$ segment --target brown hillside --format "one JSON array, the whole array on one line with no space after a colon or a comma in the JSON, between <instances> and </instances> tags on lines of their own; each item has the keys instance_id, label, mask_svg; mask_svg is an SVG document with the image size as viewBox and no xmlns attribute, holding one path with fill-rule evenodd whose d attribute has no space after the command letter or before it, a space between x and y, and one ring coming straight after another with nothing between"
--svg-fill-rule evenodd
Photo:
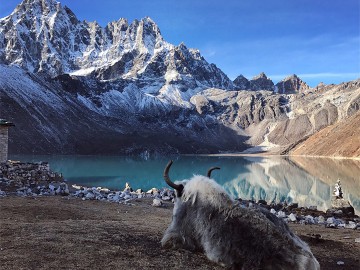
<instances>
[{"instance_id":1,"label":"brown hillside","mask_svg":"<svg viewBox=\"0 0 360 270\"><path fill-rule=\"evenodd\" d=\"M316 133L300 144L293 150L291 151L291 155L327 156L334 157L340 156L345 157L360 157L360 112L357 112L356 114L342 121L323 129Z\"/></svg>"}]
</instances>

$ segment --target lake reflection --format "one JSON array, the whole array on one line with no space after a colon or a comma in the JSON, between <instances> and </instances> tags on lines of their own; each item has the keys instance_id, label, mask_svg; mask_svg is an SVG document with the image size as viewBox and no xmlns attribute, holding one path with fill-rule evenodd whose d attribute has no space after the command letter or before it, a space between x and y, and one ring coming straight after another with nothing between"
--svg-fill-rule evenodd
<instances>
[{"instance_id":1,"label":"lake reflection","mask_svg":"<svg viewBox=\"0 0 360 270\"><path fill-rule=\"evenodd\" d=\"M173 157L174 163L170 172L170 177L174 180L189 178L194 174L201 174L205 175L209 167L216 166L222 167L220 171L214 171L212 176L220 184L235 198L275 201L297 202L303 206L316 205L321 211L331 207L332 190L336 181L340 177L343 188L344 196L354 206L356 213L360 214L360 161L354 160L339 160L323 158L287 157L216 157L194 156ZM124 157L102 156L10 156L12 160L31 161L48 161L52 170L62 172L65 178L71 183L88 186L100 186L112 189L123 189L128 181L134 189L140 188L147 190L153 187L161 187L165 186L162 176L164 168L169 158L153 158L147 159Z\"/></svg>"}]
</instances>

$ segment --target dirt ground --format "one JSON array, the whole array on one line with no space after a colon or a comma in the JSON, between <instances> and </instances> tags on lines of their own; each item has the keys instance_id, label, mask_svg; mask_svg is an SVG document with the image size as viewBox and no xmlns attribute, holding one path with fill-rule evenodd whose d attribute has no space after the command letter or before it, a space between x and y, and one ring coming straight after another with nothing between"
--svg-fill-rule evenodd
<instances>
[{"instance_id":1,"label":"dirt ground","mask_svg":"<svg viewBox=\"0 0 360 270\"><path fill-rule=\"evenodd\" d=\"M174 269L224 269L211 262L202 254L194 253L184 250L166 250L161 247L160 241L164 232L171 220L172 210L172 203L167 203L164 207L158 208L151 206L152 199L143 199L134 201L132 206L98 201L86 201L76 198L55 196L57 197L41 197L37 198L9 197L0 198L0 269ZM360 231L347 229L331 229L316 225L302 225L294 224L289 226L304 240L309 243L312 251L320 263L322 269L360 269L360 243L356 243L355 238L360 238ZM337 265L337 261L342 261L345 265ZM313 236L317 234L321 235L320 240Z\"/></svg>"}]
</instances>

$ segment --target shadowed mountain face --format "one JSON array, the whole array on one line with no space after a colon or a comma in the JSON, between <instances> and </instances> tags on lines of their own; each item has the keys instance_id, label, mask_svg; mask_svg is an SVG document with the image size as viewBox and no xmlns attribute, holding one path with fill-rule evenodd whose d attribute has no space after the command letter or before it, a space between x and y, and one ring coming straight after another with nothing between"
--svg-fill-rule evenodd
<instances>
[{"instance_id":1,"label":"shadowed mountain face","mask_svg":"<svg viewBox=\"0 0 360 270\"><path fill-rule=\"evenodd\" d=\"M207 153L230 149L244 150L244 137L239 135L233 130L219 123L214 119L194 113L193 109L167 105L157 100L150 104L154 98L149 98L149 103L146 107L138 108L142 105L137 103L143 93L133 92L122 92L114 90L97 95L93 95L81 87L84 97L79 92L67 91L71 86L64 87L60 82L38 74L25 73L22 69L6 66L0 66L0 100L1 116L15 121L17 125L9 130L10 144L10 152L15 153L51 153L66 154L74 153L83 154L138 154L146 151L150 153ZM83 81L70 82L83 87Z\"/></svg>"},{"instance_id":2,"label":"shadowed mountain face","mask_svg":"<svg viewBox=\"0 0 360 270\"><path fill-rule=\"evenodd\" d=\"M277 93L273 82L263 73L249 81L244 76L233 82L215 65L207 62L197 50L187 48L183 43L177 46L170 44L164 40L157 25L149 17L129 23L123 18L102 27L95 22L79 21L70 9L53 0L24 0L10 15L0 20L0 117L8 119L17 125L10 132L10 153L32 153L125 154L146 152L155 153L200 153L237 152L250 148L265 151L271 148L279 152L284 151L306 137L329 125L342 120L360 108L352 101L359 92L359 83L355 82L318 89L312 91L296 76L284 81L284 94ZM234 90L248 87L250 91ZM326 88L326 93L320 91Z\"/></svg>"}]
</instances>

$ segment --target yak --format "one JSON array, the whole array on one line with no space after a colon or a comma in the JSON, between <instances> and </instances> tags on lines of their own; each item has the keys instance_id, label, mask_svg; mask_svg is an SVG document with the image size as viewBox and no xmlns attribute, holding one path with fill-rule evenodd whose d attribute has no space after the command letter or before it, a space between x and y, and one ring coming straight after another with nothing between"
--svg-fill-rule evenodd
<instances>
[{"instance_id":1,"label":"yak","mask_svg":"<svg viewBox=\"0 0 360 270\"><path fill-rule=\"evenodd\" d=\"M247 208L242 206L228 195L224 189L211 178L211 171L220 168L216 167L209 169L207 176L194 175L191 179L173 182L169 178L169 169L174 161L169 161L164 171L164 178L167 184L175 190L176 195L171 224L165 232L161 242L162 246L166 248L181 248L193 251L203 252L208 259L228 268L235 269L294 270L298 269L315 270L320 269L320 265L310 250L309 246L291 231L285 222L271 213L267 209L260 207Z\"/></svg>"}]
</instances>

